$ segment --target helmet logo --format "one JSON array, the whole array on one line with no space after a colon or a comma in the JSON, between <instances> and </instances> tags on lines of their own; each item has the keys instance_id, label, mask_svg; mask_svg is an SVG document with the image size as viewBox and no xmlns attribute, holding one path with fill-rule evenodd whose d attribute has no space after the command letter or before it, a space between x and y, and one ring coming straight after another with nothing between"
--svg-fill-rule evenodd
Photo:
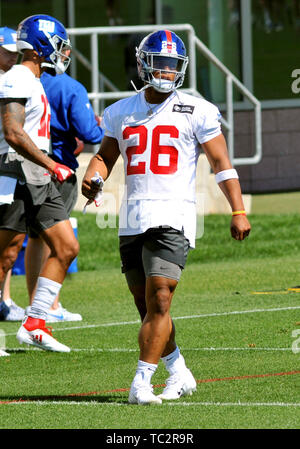
<instances>
[{"instance_id":1,"label":"helmet logo","mask_svg":"<svg viewBox=\"0 0 300 449\"><path fill-rule=\"evenodd\" d=\"M161 52L164 53L177 53L177 49L176 42L166 41L162 41L162 47Z\"/></svg>"},{"instance_id":2,"label":"helmet logo","mask_svg":"<svg viewBox=\"0 0 300 449\"><path fill-rule=\"evenodd\" d=\"M52 21L41 19L39 19L39 30L41 31L53 33L55 30L55 23Z\"/></svg>"}]
</instances>

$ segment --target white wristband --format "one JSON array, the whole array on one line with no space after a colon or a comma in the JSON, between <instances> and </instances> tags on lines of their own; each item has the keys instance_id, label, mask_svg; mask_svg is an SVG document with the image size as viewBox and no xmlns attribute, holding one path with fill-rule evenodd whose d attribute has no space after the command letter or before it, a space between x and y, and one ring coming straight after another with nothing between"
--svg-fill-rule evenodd
<instances>
[{"instance_id":1,"label":"white wristband","mask_svg":"<svg viewBox=\"0 0 300 449\"><path fill-rule=\"evenodd\" d=\"M229 169L218 172L215 176L216 182L219 183L226 180L231 179L237 179L239 178L236 170L234 169Z\"/></svg>"}]
</instances>

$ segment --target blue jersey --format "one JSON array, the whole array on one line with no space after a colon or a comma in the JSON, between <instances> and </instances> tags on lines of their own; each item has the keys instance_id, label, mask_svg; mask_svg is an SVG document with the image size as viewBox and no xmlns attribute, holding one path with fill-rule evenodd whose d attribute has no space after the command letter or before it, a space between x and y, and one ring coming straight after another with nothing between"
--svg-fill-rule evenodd
<instances>
[{"instance_id":1,"label":"blue jersey","mask_svg":"<svg viewBox=\"0 0 300 449\"><path fill-rule=\"evenodd\" d=\"M65 73L61 75L54 75L44 72L40 78L47 96L51 109L50 129L53 158L57 162L62 163L74 170L79 166L74 152L77 146L76 137L86 143L93 144L100 143L104 135L104 131L99 127L95 118L94 112L88 98L86 89L82 84Z\"/></svg>"}]
</instances>

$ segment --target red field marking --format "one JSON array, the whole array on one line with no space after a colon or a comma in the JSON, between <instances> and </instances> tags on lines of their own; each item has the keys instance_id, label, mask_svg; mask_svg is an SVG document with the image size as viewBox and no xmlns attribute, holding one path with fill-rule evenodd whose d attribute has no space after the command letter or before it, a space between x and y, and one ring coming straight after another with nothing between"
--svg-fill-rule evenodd
<instances>
[{"instance_id":1,"label":"red field marking","mask_svg":"<svg viewBox=\"0 0 300 449\"><path fill-rule=\"evenodd\" d=\"M129 392L130 388L120 388L116 389L99 391L94 391L79 393L74 393L62 396L41 396L37 398L33 399L21 399L23 398L12 400L0 401L0 405L4 404L19 403L19 402L23 403L35 401L51 400L55 400L76 397L80 397L112 393L125 392ZM236 376L220 378L216 378L202 379L196 381L198 384L203 383L222 381L239 380L249 379L270 377L279 376L284 376L291 375L300 374L300 370L295 370L293 371L274 373L258 374L252 375ZM159 385L154 385L153 388L163 387L167 386L164 383Z\"/></svg>"},{"instance_id":2,"label":"red field marking","mask_svg":"<svg viewBox=\"0 0 300 449\"><path fill-rule=\"evenodd\" d=\"M262 374L253 375L237 376L221 378L209 379L198 380L195 382L199 383L203 383L220 381L235 380L240 380L247 379L260 378L276 376L282 376L289 375L300 374L300 371L293 371L276 373L272 373Z\"/></svg>"}]
</instances>

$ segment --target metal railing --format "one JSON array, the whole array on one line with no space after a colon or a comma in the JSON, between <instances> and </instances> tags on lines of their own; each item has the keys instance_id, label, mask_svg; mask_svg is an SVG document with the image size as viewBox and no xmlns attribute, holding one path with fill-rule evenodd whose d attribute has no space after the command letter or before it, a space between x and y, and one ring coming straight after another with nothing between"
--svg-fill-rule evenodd
<instances>
[{"instance_id":1,"label":"metal railing","mask_svg":"<svg viewBox=\"0 0 300 449\"><path fill-rule=\"evenodd\" d=\"M227 142L230 158L233 165L244 165L257 164L262 159L262 144L261 103L240 81L209 49L195 34L194 28L189 24L175 24L171 25L154 25L132 26L104 27L69 28L68 32L70 36L86 35L90 35L91 51L91 62L74 48L73 54L91 71L91 80L92 92L87 93L93 104L95 113L99 114L99 102L103 103L106 100L116 100L130 96L135 95L135 91L118 91L114 85L98 70L99 62L98 39L99 35L142 33L146 34L161 29L168 29L172 31L183 31L187 33L189 62L188 69L188 77L189 87L181 90L202 97L197 88L196 65L196 49L200 51L204 56L222 72L226 80L226 119L222 118L222 123L227 131ZM235 86L250 103L254 106L255 122L255 152L253 156L240 158L234 156L234 113L233 86ZM109 90L109 92L103 92L105 85Z\"/></svg>"}]
</instances>

